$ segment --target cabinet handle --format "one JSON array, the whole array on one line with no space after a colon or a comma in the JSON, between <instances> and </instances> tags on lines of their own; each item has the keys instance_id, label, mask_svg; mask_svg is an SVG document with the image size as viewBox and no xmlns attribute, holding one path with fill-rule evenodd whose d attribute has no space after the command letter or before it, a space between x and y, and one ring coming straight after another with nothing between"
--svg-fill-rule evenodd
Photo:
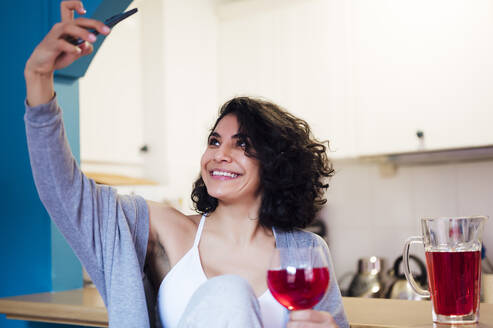
<instances>
[{"instance_id":1,"label":"cabinet handle","mask_svg":"<svg viewBox=\"0 0 493 328\"><path fill-rule=\"evenodd\" d=\"M141 146L139 150L141 153L147 153L149 150L149 148L147 144L146 144L142 146Z\"/></svg>"},{"instance_id":2,"label":"cabinet handle","mask_svg":"<svg viewBox=\"0 0 493 328\"><path fill-rule=\"evenodd\" d=\"M416 132L416 136L420 139L424 139L424 132L421 130L417 130Z\"/></svg>"}]
</instances>

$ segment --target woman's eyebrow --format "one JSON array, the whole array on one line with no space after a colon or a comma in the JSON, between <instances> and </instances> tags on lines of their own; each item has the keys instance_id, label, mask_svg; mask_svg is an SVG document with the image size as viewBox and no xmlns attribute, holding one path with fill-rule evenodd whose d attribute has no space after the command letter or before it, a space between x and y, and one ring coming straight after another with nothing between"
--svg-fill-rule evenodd
<instances>
[{"instance_id":1,"label":"woman's eyebrow","mask_svg":"<svg viewBox=\"0 0 493 328\"><path fill-rule=\"evenodd\" d=\"M246 134L242 133L236 133L230 138L235 139L248 139L248 136ZM208 138L214 137L219 138L221 138L221 135L218 133L214 131L212 132L211 132Z\"/></svg>"},{"instance_id":2,"label":"woman's eyebrow","mask_svg":"<svg viewBox=\"0 0 493 328\"><path fill-rule=\"evenodd\" d=\"M242 133L238 133L234 135L233 134L232 138L237 139L248 139L248 136L246 134Z\"/></svg>"},{"instance_id":3,"label":"woman's eyebrow","mask_svg":"<svg viewBox=\"0 0 493 328\"><path fill-rule=\"evenodd\" d=\"M208 138L213 137L221 138L220 134L214 131L212 132L211 132Z\"/></svg>"}]
</instances>

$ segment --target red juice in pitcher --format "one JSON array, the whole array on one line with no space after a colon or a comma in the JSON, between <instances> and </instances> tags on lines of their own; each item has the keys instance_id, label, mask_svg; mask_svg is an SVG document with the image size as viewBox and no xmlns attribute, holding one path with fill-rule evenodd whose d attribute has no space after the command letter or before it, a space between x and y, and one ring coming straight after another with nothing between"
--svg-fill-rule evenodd
<instances>
[{"instance_id":1,"label":"red juice in pitcher","mask_svg":"<svg viewBox=\"0 0 493 328\"><path fill-rule=\"evenodd\" d=\"M481 258L480 251L446 252L434 251L436 252L426 252L426 259L427 263L431 297L436 315L465 315L477 312L479 301L479 286L480 282Z\"/></svg>"}]
</instances>

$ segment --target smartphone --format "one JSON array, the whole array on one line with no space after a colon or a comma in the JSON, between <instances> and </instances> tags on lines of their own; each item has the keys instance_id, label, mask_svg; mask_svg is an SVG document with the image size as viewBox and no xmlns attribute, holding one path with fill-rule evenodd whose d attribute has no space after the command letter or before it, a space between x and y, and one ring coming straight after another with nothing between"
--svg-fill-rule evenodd
<instances>
[{"instance_id":1,"label":"smartphone","mask_svg":"<svg viewBox=\"0 0 493 328\"><path fill-rule=\"evenodd\" d=\"M136 13L139 10L136 8L133 9L113 16L109 18L104 21L104 24L110 28L114 27L116 24L128 17ZM69 36L65 37L65 41L66 40L72 44L77 46L85 42L86 41L81 38L76 38ZM93 29L88 30L92 33L97 36L99 32Z\"/></svg>"}]
</instances>

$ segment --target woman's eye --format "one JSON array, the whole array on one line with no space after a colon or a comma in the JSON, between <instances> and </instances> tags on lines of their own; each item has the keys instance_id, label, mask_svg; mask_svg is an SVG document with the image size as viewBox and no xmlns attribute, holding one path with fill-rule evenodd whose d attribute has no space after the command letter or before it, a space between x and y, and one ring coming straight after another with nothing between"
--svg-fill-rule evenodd
<instances>
[{"instance_id":1,"label":"woman's eye","mask_svg":"<svg viewBox=\"0 0 493 328\"><path fill-rule=\"evenodd\" d=\"M243 140L241 139L237 141L237 146L241 147L242 148L247 149L249 145L247 141L243 139Z\"/></svg>"},{"instance_id":2,"label":"woman's eye","mask_svg":"<svg viewBox=\"0 0 493 328\"><path fill-rule=\"evenodd\" d=\"M208 144L212 146L218 146L220 145L219 141L215 138L210 138Z\"/></svg>"}]
</instances>

